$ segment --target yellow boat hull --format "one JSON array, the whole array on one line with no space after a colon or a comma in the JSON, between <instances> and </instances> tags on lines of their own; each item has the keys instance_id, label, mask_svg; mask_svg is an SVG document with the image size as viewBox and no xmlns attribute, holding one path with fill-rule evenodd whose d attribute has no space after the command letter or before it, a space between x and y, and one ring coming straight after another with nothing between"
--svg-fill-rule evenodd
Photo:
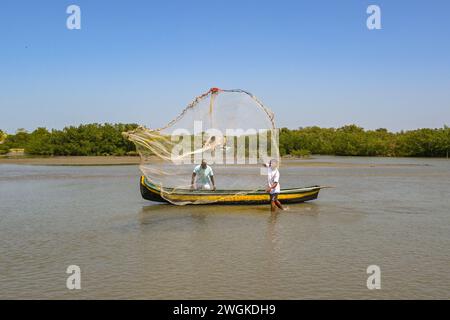
<instances>
[{"instance_id":1,"label":"yellow boat hull","mask_svg":"<svg viewBox=\"0 0 450 320\"><path fill-rule=\"evenodd\" d=\"M163 190L146 179L143 175L140 180L140 188L142 197L148 200L158 202L165 202L181 204L228 204L235 205L258 204L266 204L270 203L270 195L263 190L252 191L236 190L217 190L213 191L197 190L176 190L169 188L163 188ZM301 188L282 189L278 196L278 200L282 203L299 203L312 200L317 199L319 192L322 187L318 186L313 186L309 187Z\"/></svg>"}]
</instances>

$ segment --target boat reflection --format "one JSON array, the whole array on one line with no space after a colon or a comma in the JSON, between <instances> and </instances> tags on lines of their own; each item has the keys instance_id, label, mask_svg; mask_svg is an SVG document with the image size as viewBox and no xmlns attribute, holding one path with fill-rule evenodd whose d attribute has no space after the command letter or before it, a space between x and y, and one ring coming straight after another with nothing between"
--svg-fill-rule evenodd
<instances>
[{"instance_id":1,"label":"boat reflection","mask_svg":"<svg viewBox=\"0 0 450 320\"><path fill-rule=\"evenodd\" d=\"M178 206L167 204L154 204L142 207L138 214L138 221L143 226L155 226L172 222L176 222L202 225L214 220L209 218L225 219L221 222L226 223L229 218L236 218L240 217L245 218L256 218L255 223L259 223L260 219L266 220L270 238L275 239L276 227L277 221L285 215L318 215L321 207L315 203L302 203L300 204L294 204L287 206L285 211L281 211L271 212L268 205L243 206L235 205L231 206L223 205L194 205ZM171 224L173 227L177 224Z\"/></svg>"}]
</instances>

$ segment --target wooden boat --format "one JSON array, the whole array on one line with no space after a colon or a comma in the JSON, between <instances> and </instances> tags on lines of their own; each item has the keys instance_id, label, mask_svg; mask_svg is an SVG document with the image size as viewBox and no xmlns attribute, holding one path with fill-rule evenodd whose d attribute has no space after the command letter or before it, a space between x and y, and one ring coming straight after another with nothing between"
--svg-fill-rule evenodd
<instances>
[{"instance_id":1,"label":"wooden boat","mask_svg":"<svg viewBox=\"0 0 450 320\"><path fill-rule=\"evenodd\" d=\"M232 205L263 204L269 204L270 200L269 194L264 190L260 190L248 192L236 190L217 190L213 191L199 190L179 189L175 191L171 188L163 188L164 197L162 196L160 187L152 183L142 175L140 182L140 188L143 199L158 202L164 202L185 204L186 203L211 204L228 204ZM299 203L316 199L322 186L312 186L310 187L298 188L282 189L278 197L281 203Z\"/></svg>"}]
</instances>

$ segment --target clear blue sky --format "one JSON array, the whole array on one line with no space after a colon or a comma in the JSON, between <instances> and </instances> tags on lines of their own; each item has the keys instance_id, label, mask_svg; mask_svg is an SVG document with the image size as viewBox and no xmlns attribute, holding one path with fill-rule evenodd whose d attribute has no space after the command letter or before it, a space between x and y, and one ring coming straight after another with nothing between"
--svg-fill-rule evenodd
<instances>
[{"instance_id":1,"label":"clear blue sky","mask_svg":"<svg viewBox=\"0 0 450 320\"><path fill-rule=\"evenodd\" d=\"M157 128L174 117L192 98L214 86L245 89L253 93L275 112L278 126L295 127L317 125L327 127L354 123L369 129L383 127L394 130L441 126L450 122L450 1L399 0L285 1L217 1L179 0L156 1L46 0L39 1L1 0L0 5L0 128L12 132L21 127L32 130L40 126L55 128L94 122L134 122ZM381 6L382 30L369 31L366 27L366 8L370 3ZM66 7L71 4L80 5L82 14L82 30L66 29Z\"/></svg>"}]
</instances>

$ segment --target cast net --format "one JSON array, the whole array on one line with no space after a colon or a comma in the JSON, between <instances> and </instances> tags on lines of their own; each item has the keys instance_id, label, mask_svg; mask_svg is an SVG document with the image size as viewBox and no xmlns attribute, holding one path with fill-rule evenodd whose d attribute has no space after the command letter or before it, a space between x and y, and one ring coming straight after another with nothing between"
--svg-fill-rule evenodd
<instances>
[{"instance_id":1,"label":"cast net","mask_svg":"<svg viewBox=\"0 0 450 320\"><path fill-rule=\"evenodd\" d=\"M1 144L5 141L7 136L6 133L5 133L0 130L0 144Z\"/></svg>"},{"instance_id":2,"label":"cast net","mask_svg":"<svg viewBox=\"0 0 450 320\"><path fill-rule=\"evenodd\" d=\"M123 134L134 143L141 157L140 169L145 177L145 181L158 189L162 198L176 205L213 203L220 201L231 201L249 193L265 189L267 178L261 164L273 159L279 161L278 136L275 126L273 113L254 96L248 92L239 89L227 90L214 88L194 99L179 115L165 126L158 129L149 129L143 126ZM208 165L201 166L202 161Z\"/></svg>"}]
</instances>

